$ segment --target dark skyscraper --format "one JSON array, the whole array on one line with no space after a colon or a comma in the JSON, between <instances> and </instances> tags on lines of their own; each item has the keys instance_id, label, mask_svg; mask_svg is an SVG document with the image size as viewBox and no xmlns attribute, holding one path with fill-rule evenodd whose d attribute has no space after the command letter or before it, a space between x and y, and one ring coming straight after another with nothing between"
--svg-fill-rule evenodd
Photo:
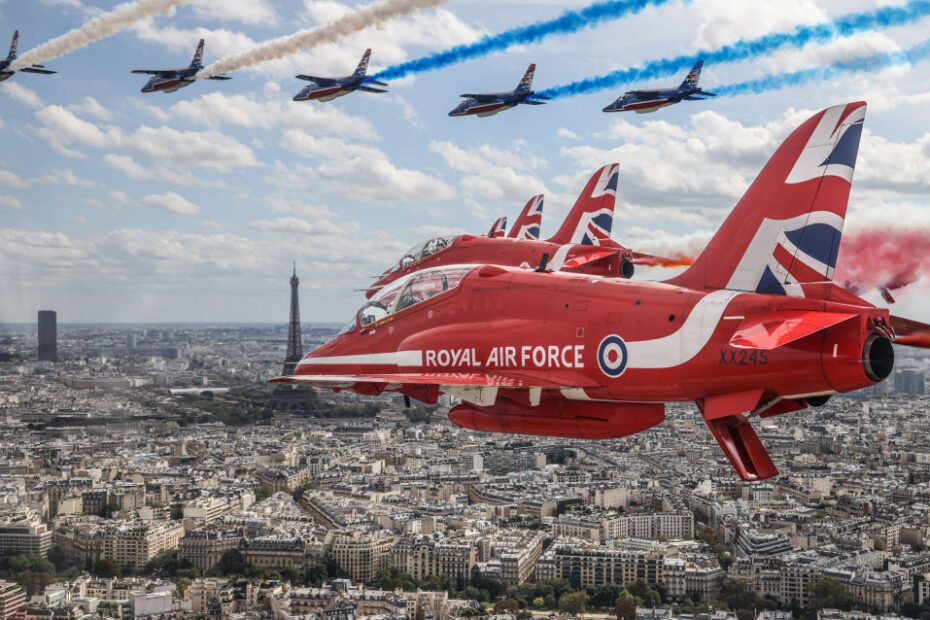
<instances>
[{"instance_id":1,"label":"dark skyscraper","mask_svg":"<svg viewBox=\"0 0 930 620\"><path fill-rule=\"evenodd\" d=\"M57 362L57 316L55 311L49 310L43 310L38 312L38 361L42 361Z\"/></svg>"},{"instance_id":2,"label":"dark skyscraper","mask_svg":"<svg viewBox=\"0 0 930 620\"><path fill-rule=\"evenodd\" d=\"M295 374L296 366L303 356L300 324L299 303L298 292L299 280L296 274L296 261L290 283L291 288L290 309L290 315L288 333L287 350L284 362L283 371L283 375L288 376Z\"/></svg>"}]
</instances>

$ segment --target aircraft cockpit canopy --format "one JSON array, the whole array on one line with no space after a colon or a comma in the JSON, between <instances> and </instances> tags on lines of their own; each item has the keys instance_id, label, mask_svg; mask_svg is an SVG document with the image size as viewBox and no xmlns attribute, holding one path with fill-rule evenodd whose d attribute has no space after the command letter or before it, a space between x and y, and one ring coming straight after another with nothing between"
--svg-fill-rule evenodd
<instances>
[{"instance_id":1,"label":"aircraft cockpit canopy","mask_svg":"<svg viewBox=\"0 0 930 620\"><path fill-rule=\"evenodd\" d=\"M476 265L454 265L419 271L388 284L377 293L357 312L355 317L338 333L342 334L354 331L357 326L364 327L381 320L395 313L415 305L457 287L466 274L473 269Z\"/></svg>"},{"instance_id":2,"label":"aircraft cockpit canopy","mask_svg":"<svg viewBox=\"0 0 930 620\"><path fill-rule=\"evenodd\" d=\"M393 271L404 268L450 246L458 236L442 236L430 239L414 246L404 253L400 261L392 270Z\"/></svg>"}]
</instances>

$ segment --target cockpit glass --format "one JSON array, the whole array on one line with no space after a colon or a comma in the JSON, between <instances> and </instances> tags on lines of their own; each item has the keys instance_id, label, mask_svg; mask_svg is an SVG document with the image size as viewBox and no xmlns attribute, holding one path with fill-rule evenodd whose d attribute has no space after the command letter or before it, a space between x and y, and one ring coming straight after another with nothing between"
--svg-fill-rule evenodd
<instances>
[{"instance_id":1,"label":"cockpit glass","mask_svg":"<svg viewBox=\"0 0 930 620\"><path fill-rule=\"evenodd\" d=\"M473 269L475 265L461 265L421 271L387 285L371 298L356 314L358 325L365 327L383 319L396 312L417 304L456 287L467 273ZM339 333L349 333L355 329L355 318Z\"/></svg>"},{"instance_id":2,"label":"cockpit glass","mask_svg":"<svg viewBox=\"0 0 930 620\"><path fill-rule=\"evenodd\" d=\"M415 245L405 252L397 265L390 270L394 271L405 268L412 264L429 256L449 246L455 240L456 236L445 236L443 237L437 237Z\"/></svg>"}]
</instances>

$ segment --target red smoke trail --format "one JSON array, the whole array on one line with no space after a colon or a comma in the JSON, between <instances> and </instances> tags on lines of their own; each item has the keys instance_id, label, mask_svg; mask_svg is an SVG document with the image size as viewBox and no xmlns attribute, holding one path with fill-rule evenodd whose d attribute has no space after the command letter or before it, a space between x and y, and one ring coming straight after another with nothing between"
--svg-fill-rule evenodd
<instances>
[{"instance_id":1,"label":"red smoke trail","mask_svg":"<svg viewBox=\"0 0 930 620\"><path fill-rule=\"evenodd\" d=\"M923 348L930 348L930 332L923 331L907 335L901 336L897 336L894 341L895 344L900 344Z\"/></svg>"},{"instance_id":2,"label":"red smoke trail","mask_svg":"<svg viewBox=\"0 0 930 620\"><path fill-rule=\"evenodd\" d=\"M895 290L919 279L922 273L930 270L930 232L924 229L908 230L893 228L868 230L844 236L839 255L835 280L852 291L861 293L873 289Z\"/></svg>"},{"instance_id":3,"label":"red smoke trail","mask_svg":"<svg viewBox=\"0 0 930 620\"><path fill-rule=\"evenodd\" d=\"M678 253L674 258L660 257L642 254L637 254L633 261L634 264L640 265L675 268L676 267L687 267L694 263L695 259Z\"/></svg>"}]
</instances>

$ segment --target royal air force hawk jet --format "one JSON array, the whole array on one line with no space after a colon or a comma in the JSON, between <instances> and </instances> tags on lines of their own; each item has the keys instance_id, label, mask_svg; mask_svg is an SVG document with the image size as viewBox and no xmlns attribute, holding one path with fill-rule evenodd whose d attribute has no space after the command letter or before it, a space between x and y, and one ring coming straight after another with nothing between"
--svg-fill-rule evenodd
<instances>
[{"instance_id":1,"label":"royal air force hawk jet","mask_svg":"<svg viewBox=\"0 0 930 620\"><path fill-rule=\"evenodd\" d=\"M329 101L358 90L375 93L383 93L387 90L372 87L369 85L388 86L383 82L377 81L367 75L367 71L371 52L370 48L365 51L355 71L349 76L338 78L328 78L301 74L294 77L311 82L293 97L293 101L306 101L310 100Z\"/></svg>"},{"instance_id":2,"label":"royal air force hawk jet","mask_svg":"<svg viewBox=\"0 0 930 620\"><path fill-rule=\"evenodd\" d=\"M603 109L603 112L614 112L633 111L640 114L654 112L660 108L675 104L685 100L702 100L708 97L716 96L716 94L704 91L698 87L698 83L704 61L699 60L694 66L679 87L668 89L635 90L627 92Z\"/></svg>"},{"instance_id":3,"label":"royal air force hawk jet","mask_svg":"<svg viewBox=\"0 0 930 620\"><path fill-rule=\"evenodd\" d=\"M538 94L531 89L536 65L531 63L515 90L495 93L467 93L459 96L467 98L448 114L452 117L473 115L480 117L491 116L505 110L513 108L519 104L541 105L551 98Z\"/></svg>"},{"instance_id":4,"label":"royal air force hawk jet","mask_svg":"<svg viewBox=\"0 0 930 620\"><path fill-rule=\"evenodd\" d=\"M160 92L171 93L189 85L199 78L195 75L204 67L202 61L204 45L204 38L199 42L189 67L155 70L133 70L132 74L150 74L151 78L141 90L142 93ZM213 80L226 80L233 79L229 76L220 75L206 78Z\"/></svg>"},{"instance_id":5,"label":"royal air force hawk jet","mask_svg":"<svg viewBox=\"0 0 930 620\"><path fill-rule=\"evenodd\" d=\"M833 279L866 107L859 102L824 109L805 121L782 143L691 268L664 283L589 274L480 264L452 264L415 271L379 290L333 339L304 356L293 374L272 381L374 394L391 391L432 404L444 393L462 400L447 415L457 426L482 431L607 440L633 434L662 423L668 402L692 402L741 479L754 482L779 473L753 428L754 417L768 418L823 405L831 396L875 385L894 372L894 344L930 346L930 325L895 317L836 284Z\"/></svg>"},{"instance_id":6,"label":"royal air force hawk jet","mask_svg":"<svg viewBox=\"0 0 930 620\"><path fill-rule=\"evenodd\" d=\"M9 78L17 71L29 73L44 74L54 74L58 72L46 69L41 65L33 65L13 70L7 69L17 57L18 38L19 34L17 29L14 33L7 58L4 60L0 60L0 82Z\"/></svg>"}]
</instances>

